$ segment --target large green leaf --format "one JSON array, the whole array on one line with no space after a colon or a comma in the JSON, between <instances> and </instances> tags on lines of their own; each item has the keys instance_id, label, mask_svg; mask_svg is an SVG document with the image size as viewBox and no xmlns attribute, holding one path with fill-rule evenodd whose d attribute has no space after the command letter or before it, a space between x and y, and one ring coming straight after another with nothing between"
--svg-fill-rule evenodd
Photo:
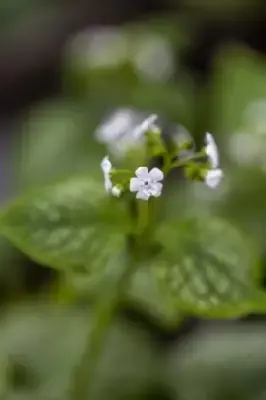
<instances>
[{"instance_id":1,"label":"large green leaf","mask_svg":"<svg viewBox=\"0 0 266 400\"><path fill-rule=\"evenodd\" d=\"M158 324L170 329L176 328L183 317L183 315L179 309L175 305L170 293L162 292L157 279L149 265L145 265L138 270L132 280L132 284L127 294L126 300L130 305L134 304L137 309L142 309L154 319Z\"/></svg>"},{"instance_id":2,"label":"large green leaf","mask_svg":"<svg viewBox=\"0 0 266 400\"><path fill-rule=\"evenodd\" d=\"M256 282L258 278L258 261L255 251L247 239L228 223L219 219L205 218L201 220L193 220L162 227L159 233L159 238L163 244L164 248L159 258L155 259L151 267L157 279L158 285L161 290L162 303L171 297L171 302L175 305L176 309L195 314L210 317L230 317L251 311L259 301L259 296L256 289Z\"/></svg>"},{"instance_id":3,"label":"large green leaf","mask_svg":"<svg viewBox=\"0 0 266 400\"><path fill-rule=\"evenodd\" d=\"M98 183L88 175L69 179L60 183L48 186L34 191L15 202L4 212L0 221L0 231L23 251L34 259L43 264L57 268L68 269L92 269L91 265L97 270L106 263L110 255L123 249L125 232L127 227L126 211L123 207L123 203L116 199L112 199L105 193L102 183Z\"/></svg>"}]
</instances>

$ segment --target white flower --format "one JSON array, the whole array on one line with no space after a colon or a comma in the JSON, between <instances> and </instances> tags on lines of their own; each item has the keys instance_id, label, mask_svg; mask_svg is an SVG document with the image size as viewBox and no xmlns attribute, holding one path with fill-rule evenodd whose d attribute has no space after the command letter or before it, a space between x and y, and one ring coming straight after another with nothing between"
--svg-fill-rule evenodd
<instances>
[{"instance_id":1,"label":"white flower","mask_svg":"<svg viewBox=\"0 0 266 400\"><path fill-rule=\"evenodd\" d=\"M158 117L156 114L153 114L148 117L139 125L133 130L132 134L135 139L138 139L142 137L148 130L152 130L157 133L158 132L159 133L160 131L158 127L154 124Z\"/></svg>"},{"instance_id":2,"label":"white flower","mask_svg":"<svg viewBox=\"0 0 266 400\"><path fill-rule=\"evenodd\" d=\"M100 165L101 165L101 168L104 174L104 175L108 175L109 177L112 167L112 165L110 161L108 156L107 156L105 157L104 157Z\"/></svg>"},{"instance_id":3,"label":"white flower","mask_svg":"<svg viewBox=\"0 0 266 400\"><path fill-rule=\"evenodd\" d=\"M136 197L137 199L148 200L150 196L156 197L160 196L162 191L163 185L160 181L162 181L164 177L163 173L159 168L154 168L149 172L147 167L138 167L135 173L136 177L131 178L130 183L130 192L137 192Z\"/></svg>"},{"instance_id":4,"label":"white flower","mask_svg":"<svg viewBox=\"0 0 266 400\"><path fill-rule=\"evenodd\" d=\"M104 182L105 190L109 193L112 188L112 183L110 178L110 174L112 167L112 165L107 155L106 157L104 157L100 165L103 172L104 178Z\"/></svg>"},{"instance_id":5,"label":"white flower","mask_svg":"<svg viewBox=\"0 0 266 400\"><path fill-rule=\"evenodd\" d=\"M218 167L219 163L219 154L217 146L215 141L213 137L210 133L206 133L206 139L205 137L206 143L206 153L213 169Z\"/></svg>"},{"instance_id":6,"label":"white flower","mask_svg":"<svg viewBox=\"0 0 266 400\"><path fill-rule=\"evenodd\" d=\"M212 169L208 171L205 177L205 184L211 188L216 188L220 183L224 175L222 170L220 169Z\"/></svg>"},{"instance_id":7,"label":"white flower","mask_svg":"<svg viewBox=\"0 0 266 400\"><path fill-rule=\"evenodd\" d=\"M105 189L107 192L112 194L113 196L118 197L121 195L122 190L117 186L113 186L111 180L110 175L112 167L112 165L110 161L108 156L104 157L100 165L104 175L104 183Z\"/></svg>"},{"instance_id":8,"label":"white flower","mask_svg":"<svg viewBox=\"0 0 266 400\"><path fill-rule=\"evenodd\" d=\"M219 164L219 152L215 141L213 137L210 133L206 133L206 153L208 158L211 165L211 169L206 173L205 180L206 185L211 188L216 188L220 183L224 175L222 170L218 168Z\"/></svg>"},{"instance_id":9,"label":"white flower","mask_svg":"<svg viewBox=\"0 0 266 400\"><path fill-rule=\"evenodd\" d=\"M111 191L112 195L116 197L120 197L122 191L121 190L118 186L113 186L115 187L112 187Z\"/></svg>"},{"instance_id":10,"label":"white flower","mask_svg":"<svg viewBox=\"0 0 266 400\"><path fill-rule=\"evenodd\" d=\"M136 114L133 110L126 108L121 108L109 115L101 125L97 129L95 133L96 138L99 142L108 144L116 142L126 135L127 132L133 130L136 123L137 118Z\"/></svg>"}]
</instances>

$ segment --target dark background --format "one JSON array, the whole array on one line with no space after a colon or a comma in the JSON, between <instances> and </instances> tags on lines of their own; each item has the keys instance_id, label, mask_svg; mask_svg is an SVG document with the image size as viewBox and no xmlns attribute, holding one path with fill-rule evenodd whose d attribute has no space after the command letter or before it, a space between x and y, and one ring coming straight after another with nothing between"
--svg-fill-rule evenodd
<instances>
[{"instance_id":1,"label":"dark background","mask_svg":"<svg viewBox=\"0 0 266 400\"><path fill-rule=\"evenodd\" d=\"M99 1L95 2L82 0L47 2L33 2L21 1L18 7L15 1L8 3L3 0L0 11L2 15L3 23L0 46L0 96L1 114L3 118L16 113L33 102L60 92L61 80L60 70L62 49L70 35L91 26L104 25L121 25L134 21L141 21L149 17L169 15L180 20L180 16L187 21L193 41L192 45L184 55L184 63L192 72L197 73L200 79L207 79L213 55L221 44L239 41L264 54L266 50L266 6L263 0L252 0L217 2L208 0L180 1L176 0L162 1L136 1L132 2L118 1Z\"/></svg>"}]
</instances>

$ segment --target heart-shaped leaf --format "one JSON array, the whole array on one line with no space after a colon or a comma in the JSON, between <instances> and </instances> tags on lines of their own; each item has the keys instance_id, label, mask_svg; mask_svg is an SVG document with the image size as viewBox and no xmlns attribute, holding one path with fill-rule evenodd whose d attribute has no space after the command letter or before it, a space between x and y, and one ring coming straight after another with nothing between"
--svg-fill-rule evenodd
<instances>
[{"instance_id":1,"label":"heart-shaped leaf","mask_svg":"<svg viewBox=\"0 0 266 400\"><path fill-rule=\"evenodd\" d=\"M111 254L123 249L125 233L127 225L126 211L123 207L123 203L116 199L110 198L105 192L102 184L99 184L89 176L83 176L69 179L60 183L48 186L42 189L33 191L12 204L3 214L0 220L0 231L23 251L40 263L56 268L72 270L78 269L85 270L98 269L105 264Z\"/></svg>"},{"instance_id":2,"label":"heart-shaped leaf","mask_svg":"<svg viewBox=\"0 0 266 400\"><path fill-rule=\"evenodd\" d=\"M258 299L258 294L256 287L258 260L253 248L247 239L228 223L220 219L206 218L202 220L193 220L162 227L159 233L159 237L164 248L160 256L155 260L151 267L157 279L158 284L162 292L162 303L165 297L169 302L169 294L178 310L183 310L190 313L217 318L234 316L251 311Z\"/></svg>"}]
</instances>

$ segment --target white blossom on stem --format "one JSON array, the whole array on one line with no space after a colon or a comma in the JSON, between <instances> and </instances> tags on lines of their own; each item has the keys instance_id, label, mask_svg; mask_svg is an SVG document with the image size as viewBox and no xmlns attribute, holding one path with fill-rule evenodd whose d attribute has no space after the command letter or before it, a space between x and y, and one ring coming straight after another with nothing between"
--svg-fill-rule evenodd
<instances>
[{"instance_id":1,"label":"white blossom on stem","mask_svg":"<svg viewBox=\"0 0 266 400\"><path fill-rule=\"evenodd\" d=\"M131 178L130 183L130 192L136 192L136 199L147 200L152 196L155 197L159 197L162 191L163 185L160 181L162 181L164 177L163 173L159 168L154 168L149 171L147 167L138 167L135 173L136 177Z\"/></svg>"},{"instance_id":2,"label":"white blossom on stem","mask_svg":"<svg viewBox=\"0 0 266 400\"><path fill-rule=\"evenodd\" d=\"M220 183L224 175L222 169L218 168L219 164L219 153L218 148L212 134L208 133L206 133L206 153L209 161L211 165L211 169L207 171L206 175L205 176L205 182L208 187L212 188L216 188Z\"/></svg>"},{"instance_id":3,"label":"white blossom on stem","mask_svg":"<svg viewBox=\"0 0 266 400\"><path fill-rule=\"evenodd\" d=\"M118 197L120 196L122 191L117 185L115 186L112 185L111 176L112 164L110 161L108 156L104 157L100 165L103 172L104 178L104 183L105 189L107 192L112 194L113 196Z\"/></svg>"},{"instance_id":4,"label":"white blossom on stem","mask_svg":"<svg viewBox=\"0 0 266 400\"><path fill-rule=\"evenodd\" d=\"M218 169L212 169L208 171L205 177L205 182L208 187L212 188L216 188L220 183L224 175L222 170L217 168Z\"/></svg>"},{"instance_id":5,"label":"white blossom on stem","mask_svg":"<svg viewBox=\"0 0 266 400\"><path fill-rule=\"evenodd\" d=\"M213 169L218 167L219 163L219 153L218 148L212 134L208 133L206 133L206 139L205 137L206 143L206 153L210 163Z\"/></svg>"},{"instance_id":6,"label":"white blossom on stem","mask_svg":"<svg viewBox=\"0 0 266 400\"><path fill-rule=\"evenodd\" d=\"M112 170L112 165L110 161L108 156L104 157L100 165L103 172L104 178L104 182L105 190L109 193L112 188L112 183L110 178L111 168Z\"/></svg>"},{"instance_id":7,"label":"white blossom on stem","mask_svg":"<svg viewBox=\"0 0 266 400\"><path fill-rule=\"evenodd\" d=\"M133 130L132 135L136 140L141 138L147 131L152 130L155 132L159 132L159 128L155 125L155 121L159 118L158 117L156 114L152 114L148 117L139 125Z\"/></svg>"},{"instance_id":8,"label":"white blossom on stem","mask_svg":"<svg viewBox=\"0 0 266 400\"><path fill-rule=\"evenodd\" d=\"M112 195L116 197L120 197L121 193L122 193L121 189L117 186L113 186L111 190Z\"/></svg>"}]
</instances>

